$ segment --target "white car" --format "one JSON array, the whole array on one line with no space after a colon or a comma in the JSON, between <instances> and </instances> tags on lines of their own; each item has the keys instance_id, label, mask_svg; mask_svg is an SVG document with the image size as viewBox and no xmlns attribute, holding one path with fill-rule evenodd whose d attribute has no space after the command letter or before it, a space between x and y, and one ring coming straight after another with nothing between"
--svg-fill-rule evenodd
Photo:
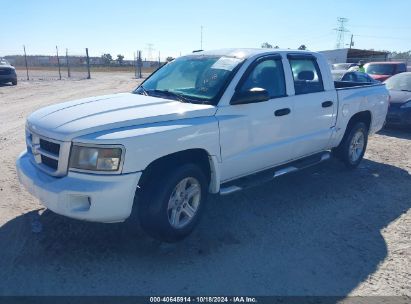
<instances>
[{"instance_id":1,"label":"white car","mask_svg":"<svg viewBox=\"0 0 411 304\"><path fill-rule=\"evenodd\" d=\"M59 214L77 219L109 223L127 220L134 207L142 226L151 235L164 241L175 241L187 236L198 222L209 193L225 195L329 159L332 150L350 169L356 167L363 157L369 135L381 129L386 117L389 95L383 84L360 86L356 83L333 81L329 66L321 54L305 51L254 49L229 49L214 51L204 51L181 57L165 65L142 83L134 92L88 98L54 105L38 110L28 117L26 127L27 150L18 157L16 165L20 182L49 209Z\"/></svg>"}]
</instances>

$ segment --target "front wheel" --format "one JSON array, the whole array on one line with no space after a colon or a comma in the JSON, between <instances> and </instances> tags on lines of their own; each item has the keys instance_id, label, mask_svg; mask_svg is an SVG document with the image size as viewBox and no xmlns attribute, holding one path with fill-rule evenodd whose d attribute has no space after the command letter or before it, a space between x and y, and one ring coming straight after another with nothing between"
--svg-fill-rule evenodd
<instances>
[{"instance_id":1,"label":"front wheel","mask_svg":"<svg viewBox=\"0 0 411 304\"><path fill-rule=\"evenodd\" d=\"M366 150L368 139L368 129L366 125L362 122L358 122L352 126L348 132L344 137L339 147L335 151L337 155L345 164L349 168L356 168L362 160Z\"/></svg>"},{"instance_id":2,"label":"front wheel","mask_svg":"<svg viewBox=\"0 0 411 304\"><path fill-rule=\"evenodd\" d=\"M148 183L147 187L143 191L139 205L139 218L142 228L150 235L162 241L173 242L177 241L189 235L196 225L202 213L207 195L207 180L203 172L197 165L191 164L185 164L162 177L158 176L153 177Z\"/></svg>"}]
</instances>

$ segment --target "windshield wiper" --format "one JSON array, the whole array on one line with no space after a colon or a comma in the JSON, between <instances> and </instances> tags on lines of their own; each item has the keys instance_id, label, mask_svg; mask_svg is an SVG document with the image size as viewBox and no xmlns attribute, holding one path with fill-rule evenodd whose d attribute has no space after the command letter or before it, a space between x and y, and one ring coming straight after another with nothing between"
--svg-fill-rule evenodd
<instances>
[{"instance_id":1,"label":"windshield wiper","mask_svg":"<svg viewBox=\"0 0 411 304\"><path fill-rule=\"evenodd\" d=\"M182 102L187 103L191 103L191 100L179 93L174 92L167 90L160 90L154 89L156 90L150 90L145 92L150 93L152 92L158 94L163 94L170 97L173 97Z\"/></svg>"},{"instance_id":2,"label":"windshield wiper","mask_svg":"<svg viewBox=\"0 0 411 304\"><path fill-rule=\"evenodd\" d=\"M148 92L147 91L144 87L143 85L140 85L141 90L142 90L144 95L148 96Z\"/></svg>"}]
</instances>

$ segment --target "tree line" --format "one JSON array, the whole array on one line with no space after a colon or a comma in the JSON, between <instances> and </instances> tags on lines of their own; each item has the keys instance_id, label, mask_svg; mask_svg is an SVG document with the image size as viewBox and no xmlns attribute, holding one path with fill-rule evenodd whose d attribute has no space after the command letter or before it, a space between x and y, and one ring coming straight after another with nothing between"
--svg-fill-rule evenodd
<instances>
[{"instance_id":1,"label":"tree line","mask_svg":"<svg viewBox=\"0 0 411 304\"><path fill-rule=\"evenodd\" d=\"M265 42L261 44L261 48L271 48L278 49L279 47L278 45L274 46L271 44L267 42ZM305 50L307 49L306 45L303 44L298 47L298 50Z\"/></svg>"}]
</instances>

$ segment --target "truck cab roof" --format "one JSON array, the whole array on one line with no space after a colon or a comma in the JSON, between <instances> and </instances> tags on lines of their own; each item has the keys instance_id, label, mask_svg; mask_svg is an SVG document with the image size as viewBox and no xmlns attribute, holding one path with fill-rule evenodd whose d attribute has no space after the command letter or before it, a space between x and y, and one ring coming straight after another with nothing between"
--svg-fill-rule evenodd
<instances>
[{"instance_id":1,"label":"truck cab roof","mask_svg":"<svg viewBox=\"0 0 411 304\"><path fill-rule=\"evenodd\" d=\"M281 49L277 49L271 48L272 49L254 48L229 48L225 49L220 49L205 51L195 52L189 56L200 56L204 55L213 56L220 56L235 57L241 59L247 59L253 57L257 55L271 54L292 53L312 54L313 52L303 50Z\"/></svg>"}]
</instances>

